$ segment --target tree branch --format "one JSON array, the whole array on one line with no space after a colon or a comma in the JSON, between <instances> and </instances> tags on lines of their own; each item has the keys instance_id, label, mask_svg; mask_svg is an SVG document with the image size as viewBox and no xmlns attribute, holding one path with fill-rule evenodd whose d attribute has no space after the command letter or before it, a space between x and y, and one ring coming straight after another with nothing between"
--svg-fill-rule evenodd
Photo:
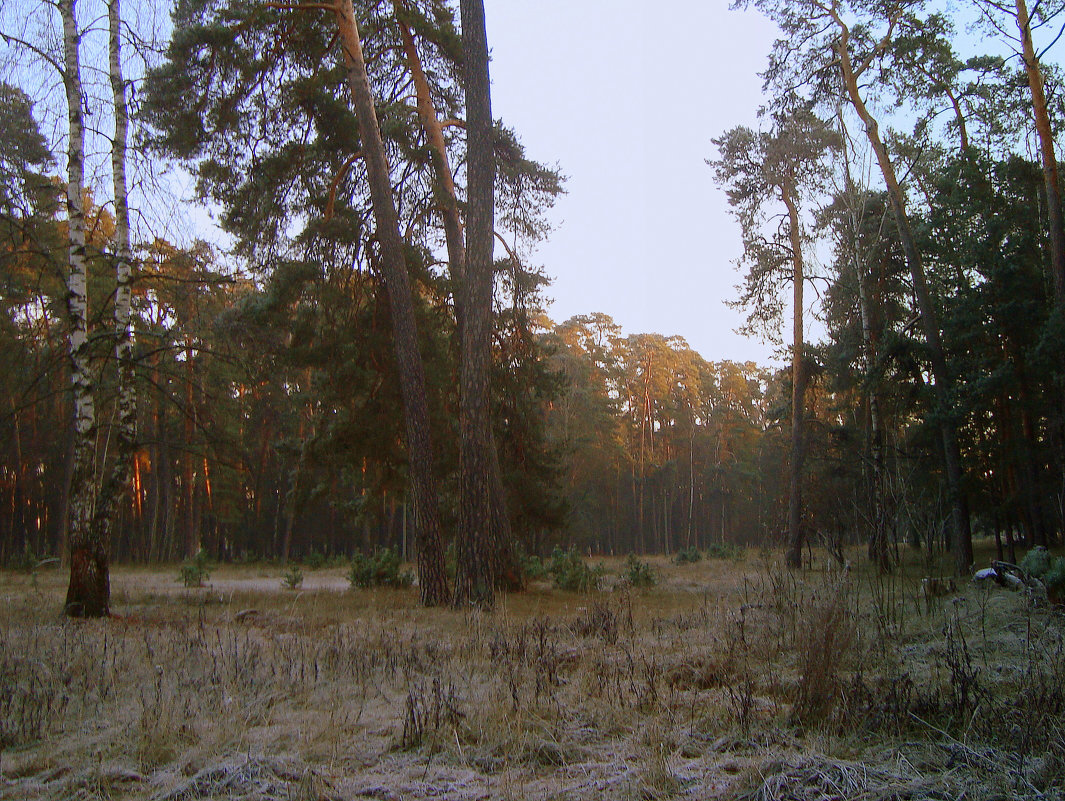
<instances>
[{"instance_id":1,"label":"tree branch","mask_svg":"<svg viewBox=\"0 0 1065 801\"><path fill-rule=\"evenodd\" d=\"M299 11L306 10L325 10L330 12L334 12L335 8L334 4L328 3L314 3L316 2L288 4L288 3L268 2L261 4L261 7L270 9Z\"/></svg>"},{"instance_id":2,"label":"tree branch","mask_svg":"<svg viewBox=\"0 0 1065 801\"><path fill-rule=\"evenodd\" d=\"M29 42L6 33L0 32L0 37L6 44L11 45L13 44L28 49L50 65L61 75L65 72L62 65L47 53Z\"/></svg>"},{"instance_id":3,"label":"tree branch","mask_svg":"<svg viewBox=\"0 0 1065 801\"><path fill-rule=\"evenodd\" d=\"M350 156L345 162L332 181L331 185L325 213L325 219L329 220L333 217L335 198L339 183L347 174L355 161L362 157L363 153L359 150Z\"/></svg>"}]
</instances>

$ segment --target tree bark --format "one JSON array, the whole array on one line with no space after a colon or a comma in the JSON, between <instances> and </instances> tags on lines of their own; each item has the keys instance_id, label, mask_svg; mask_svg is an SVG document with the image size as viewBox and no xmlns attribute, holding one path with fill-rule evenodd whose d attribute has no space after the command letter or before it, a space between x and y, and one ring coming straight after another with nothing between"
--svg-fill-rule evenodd
<instances>
[{"instance_id":1,"label":"tree bark","mask_svg":"<svg viewBox=\"0 0 1065 801\"><path fill-rule=\"evenodd\" d=\"M890 204L895 216L899 237L910 272L932 370L949 497L951 503L954 541L955 569L959 575L968 571L973 561L971 526L967 499L963 490L963 472L951 397L952 382L946 361L937 314L927 282L922 260L909 224L905 199L885 145L879 134L878 124L864 103L850 59L849 48L849 29L833 11L834 20L842 33L836 45L841 74L848 97L863 123L887 186Z\"/></svg>"},{"instance_id":2,"label":"tree bark","mask_svg":"<svg viewBox=\"0 0 1065 801\"><path fill-rule=\"evenodd\" d=\"M890 572L893 567L888 545L884 497L885 487L885 470L882 420L880 410L879 390L875 384L868 388L867 399L869 414L869 447L872 473L871 486L873 505L872 529L868 551L870 559L874 561L881 573ZM855 253L854 264L858 285L867 377L876 364L879 348L878 335L872 325L872 300L869 295L866 272ZM857 225L853 224L853 230L857 236Z\"/></svg>"},{"instance_id":3,"label":"tree bark","mask_svg":"<svg viewBox=\"0 0 1065 801\"><path fill-rule=\"evenodd\" d=\"M807 377L803 359L803 310L804 264L798 213L793 185L786 178L781 185L781 197L788 211L790 245L792 250L793 284L792 405L791 457L789 471L788 546L785 559L790 568L800 568L804 541L804 532L802 524L802 479L804 459L804 429L805 407L804 402Z\"/></svg>"},{"instance_id":4,"label":"tree bark","mask_svg":"<svg viewBox=\"0 0 1065 801\"><path fill-rule=\"evenodd\" d=\"M195 524L195 478L193 468L193 442L195 434L196 406L193 376L193 364L194 352L191 335L185 334L185 375L184 379L185 399L185 407L183 417L184 448L182 456L181 493L183 513L182 522L185 557L193 560L203 547L201 534ZM265 474L266 441L264 437L259 468L260 478ZM257 490L257 498L261 498L263 491Z\"/></svg>"},{"instance_id":5,"label":"tree bark","mask_svg":"<svg viewBox=\"0 0 1065 801\"><path fill-rule=\"evenodd\" d=\"M115 207L114 249L116 284L114 316L115 334L115 352L118 369L118 418L115 459L97 500L93 519L94 537L107 547L121 512L123 499L128 500L133 471L133 462L136 445L136 400L134 382L133 333L131 311L132 265L126 169L128 130L128 110L121 60L121 0L110 0L108 7L109 29L109 63L115 121L115 132L112 147L112 165Z\"/></svg>"},{"instance_id":6,"label":"tree bark","mask_svg":"<svg viewBox=\"0 0 1065 801\"><path fill-rule=\"evenodd\" d=\"M1031 93L1035 125L1039 140L1042 165L1047 194L1052 273L1054 282L1055 304L1058 308L1065 308L1065 224L1053 135L1048 112L1043 77L1039 60L1034 48L1029 15L1025 0L1015 0L1017 25L1022 43L1022 56Z\"/></svg>"},{"instance_id":7,"label":"tree bark","mask_svg":"<svg viewBox=\"0 0 1065 801\"><path fill-rule=\"evenodd\" d=\"M456 317L460 331L462 318L460 292L463 282L466 258L464 238L456 189L449 161L443 132L411 30L403 16L406 8L402 0L394 0L393 4L401 34L405 55L415 88L419 118L430 146L430 157L437 180L438 200L444 226L446 245L448 251L450 276L454 286L453 293Z\"/></svg>"},{"instance_id":8,"label":"tree bark","mask_svg":"<svg viewBox=\"0 0 1065 801\"><path fill-rule=\"evenodd\" d=\"M462 306L463 312L460 385L460 525L456 549L457 565L454 606L492 606L503 553L498 529L508 517L493 489L492 437L489 398L489 377L494 269L494 195L495 169L487 39L482 0L460 0L465 70L468 166L466 264Z\"/></svg>"},{"instance_id":9,"label":"tree bark","mask_svg":"<svg viewBox=\"0 0 1065 801\"><path fill-rule=\"evenodd\" d=\"M465 278L466 274L466 249L458 199L443 132L411 30L400 12L406 10L401 0L394 0L393 6L396 12L408 65L415 87L420 121L430 146L430 155L437 181L440 207L449 259L449 269L453 287L453 297L456 320L456 349L461 355L463 347ZM494 431L489 423L490 444L489 448L490 470L489 483L493 537L498 555L496 586L510 589L521 588L524 584L520 569L510 547L512 536L510 521L506 508L505 490Z\"/></svg>"},{"instance_id":10,"label":"tree bark","mask_svg":"<svg viewBox=\"0 0 1065 801\"><path fill-rule=\"evenodd\" d=\"M391 307L395 353L404 407L407 445L414 510L421 603L425 605L439 605L447 602L448 592L443 553L423 363L419 350L411 287L392 191L389 169L365 66L358 29L351 0L337 0L334 11L346 64L348 83L355 109L368 176L381 253L381 262Z\"/></svg>"},{"instance_id":11,"label":"tree bark","mask_svg":"<svg viewBox=\"0 0 1065 801\"><path fill-rule=\"evenodd\" d=\"M87 321L88 307L83 186L84 180L84 129L82 119L83 95L80 74L79 47L80 35L77 30L75 0L60 0L59 7L63 23L64 63L64 79L68 116L68 177L66 194L69 245L68 252L67 307L70 332L70 352L74 405L74 468L71 487L70 523L69 540L71 556L71 574L64 608L67 615L77 617L100 617L109 615L109 568L106 544L96 536L92 526L95 491L94 471L96 418L94 400L94 380L91 371Z\"/></svg>"}]
</instances>

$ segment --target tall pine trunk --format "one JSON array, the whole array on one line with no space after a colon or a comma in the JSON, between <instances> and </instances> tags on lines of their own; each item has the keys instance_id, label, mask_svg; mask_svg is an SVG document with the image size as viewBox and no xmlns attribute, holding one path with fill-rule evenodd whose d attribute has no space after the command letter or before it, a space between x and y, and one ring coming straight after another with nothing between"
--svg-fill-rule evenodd
<instances>
[{"instance_id":1,"label":"tall pine trunk","mask_svg":"<svg viewBox=\"0 0 1065 801\"><path fill-rule=\"evenodd\" d=\"M788 545L785 559L788 566L794 568L800 567L804 540L804 530L802 524L802 480L804 460L804 447L805 393L807 378L803 355L803 296L805 273L798 213L795 194L791 181L786 179L781 185L781 196L788 212L790 242L792 254L793 281L792 405L791 457L789 471Z\"/></svg>"},{"instance_id":2,"label":"tall pine trunk","mask_svg":"<svg viewBox=\"0 0 1065 801\"><path fill-rule=\"evenodd\" d=\"M1040 146L1041 159L1047 195L1052 272L1054 284L1055 302L1059 309L1065 308L1065 217L1063 211L1053 133L1050 122L1042 72L1032 38L1030 17L1025 0L1015 0L1016 20L1022 46L1022 56L1032 98L1033 113Z\"/></svg>"},{"instance_id":3,"label":"tall pine trunk","mask_svg":"<svg viewBox=\"0 0 1065 801\"><path fill-rule=\"evenodd\" d=\"M100 617L109 615L109 568L106 544L96 536L92 526L95 495L95 442L96 420L94 400L94 379L91 371L87 321L88 317L87 275L83 186L84 180L84 132L82 111L83 101L79 54L80 35L77 29L75 0L61 0L58 4L63 23L64 79L68 116L68 150L66 203L68 215L68 258L67 299L74 416L74 465L70 493L69 539L70 555L70 577L65 605L66 614L77 617Z\"/></svg>"},{"instance_id":4,"label":"tall pine trunk","mask_svg":"<svg viewBox=\"0 0 1065 801\"><path fill-rule=\"evenodd\" d=\"M463 349L466 254L464 233L453 175L449 162L443 132L411 30L404 17L406 9L401 0L394 0L393 6L396 12L407 62L415 88L420 119L430 147L430 155L437 181L437 191L449 260L449 272L454 289L453 293L456 321L455 350L461 354ZM523 578L509 545L512 539L510 521L506 508L504 483L494 431L489 427L491 440L489 450L490 466L489 483L493 537L499 556L499 569L496 576L496 586L519 587L523 585Z\"/></svg>"},{"instance_id":5,"label":"tall pine trunk","mask_svg":"<svg viewBox=\"0 0 1065 801\"><path fill-rule=\"evenodd\" d=\"M506 525L507 515L498 491L502 480L493 481L493 445L489 399L489 377L493 289L494 201L495 170L488 51L482 0L460 0L465 71L467 120L468 182L465 283L462 288L463 308L460 386L460 525L456 551L457 565L454 605L491 606L509 538L499 529Z\"/></svg>"},{"instance_id":6,"label":"tall pine trunk","mask_svg":"<svg viewBox=\"0 0 1065 801\"><path fill-rule=\"evenodd\" d=\"M381 253L381 263L390 302L395 352L405 416L407 445L414 510L421 603L427 605L439 605L447 602L448 592L443 553L423 363L419 349L411 286L393 197L388 165L362 51L357 24L351 0L337 0L334 10L347 70L348 83L354 105L369 182Z\"/></svg>"}]
</instances>

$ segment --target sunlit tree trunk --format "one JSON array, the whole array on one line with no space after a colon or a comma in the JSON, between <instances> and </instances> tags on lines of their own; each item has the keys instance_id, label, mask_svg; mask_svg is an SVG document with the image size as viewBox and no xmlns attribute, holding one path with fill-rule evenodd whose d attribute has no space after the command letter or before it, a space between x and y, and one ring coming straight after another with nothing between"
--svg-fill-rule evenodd
<instances>
[{"instance_id":1,"label":"sunlit tree trunk","mask_svg":"<svg viewBox=\"0 0 1065 801\"><path fill-rule=\"evenodd\" d=\"M458 289L463 283L466 258L464 238L456 189L446 147L443 129L430 93L430 86L424 72L411 30L403 15L407 6L400 0L394 0L393 6L396 13L404 48L405 56L415 89L419 117L430 148L430 156L437 181L438 202L444 226L446 244L448 252L450 277L455 288L454 294L455 310L460 329L462 316L460 293Z\"/></svg>"},{"instance_id":2,"label":"sunlit tree trunk","mask_svg":"<svg viewBox=\"0 0 1065 801\"><path fill-rule=\"evenodd\" d=\"M1041 66L1034 48L1029 13L1025 0L1015 0L1016 12L1015 17L1022 45L1022 56L1032 98L1033 113L1040 146L1041 159L1047 194L1052 269L1056 306L1065 308L1065 217L1063 211L1053 133L1049 117Z\"/></svg>"},{"instance_id":3,"label":"sunlit tree trunk","mask_svg":"<svg viewBox=\"0 0 1065 801\"><path fill-rule=\"evenodd\" d=\"M448 593L443 554L423 363L419 351L411 288L395 207L385 152L365 66L359 34L351 0L337 0L334 9L347 70L347 79L355 108L381 251L383 270L391 308L395 352L405 413L407 447L415 512L420 593L423 605L446 604Z\"/></svg>"},{"instance_id":4,"label":"sunlit tree trunk","mask_svg":"<svg viewBox=\"0 0 1065 801\"><path fill-rule=\"evenodd\" d=\"M70 495L69 544L70 550L70 578L65 605L65 614L78 617L100 617L109 615L109 569L106 543L95 536L92 523L95 496L94 449L96 422L94 399L94 379L91 371L87 321L88 307L83 185L84 181L84 160L83 95L80 74L79 49L80 34L77 29L75 0L61 0L58 4L63 23L64 77L68 116L68 151L66 203L67 207L69 247L68 254L67 298L74 411L74 467Z\"/></svg>"}]
</instances>

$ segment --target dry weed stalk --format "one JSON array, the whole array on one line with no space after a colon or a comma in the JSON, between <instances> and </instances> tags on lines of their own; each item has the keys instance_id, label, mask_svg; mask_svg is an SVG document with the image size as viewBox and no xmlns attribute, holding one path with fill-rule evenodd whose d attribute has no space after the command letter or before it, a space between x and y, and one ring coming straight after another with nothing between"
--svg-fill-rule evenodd
<instances>
[{"instance_id":1,"label":"dry weed stalk","mask_svg":"<svg viewBox=\"0 0 1065 801\"><path fill-rule=\"evenodd\" d=\"M831 580L804 600L805 613L797 634L797 654L799 661L799 677L791 719L803 725L817 724L826 720L833 712L841 696L840 691L844 672L854 667L857 636L855 586L847 573L843 572L838 578Z\"/></svg>"}]
</instances>

